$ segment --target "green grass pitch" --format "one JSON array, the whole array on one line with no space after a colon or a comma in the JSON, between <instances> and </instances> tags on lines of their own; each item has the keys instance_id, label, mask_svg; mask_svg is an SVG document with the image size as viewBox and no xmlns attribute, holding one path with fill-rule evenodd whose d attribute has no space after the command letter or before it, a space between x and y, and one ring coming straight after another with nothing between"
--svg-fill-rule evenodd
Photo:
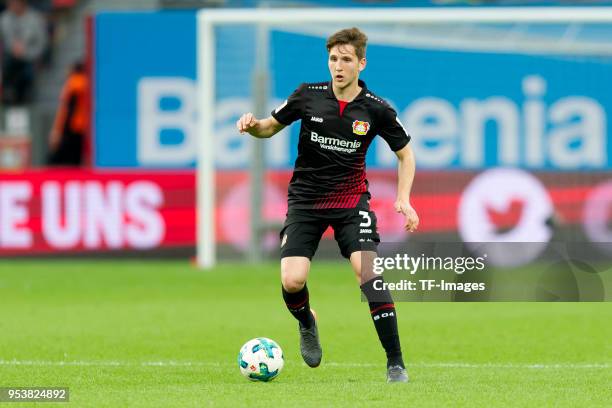
<instances>
[{"instance_id":1,"label":"green grass pitch","mask_svg":"<svg viewBox=\"0 0 612 408\"><path fill-rule=\"evenodd\" d=\"M398 303L400 333L411 380L408 384L385 384L385 360L365 303L360 303L359 288L347 264L314 262L309 281L312 307L317 310L324 355L321 367L312 370L301 361L296 324L282 303L277 263L255 267L245 264L224 264L210 272L200 272L187 262L163 261L4 260L0 262L0 386L70 386L70 402L64 405L73 407L274 406L375 406L454 407L529 406L581 407L612 406L612 303ZM283 372L272 383L251 383L240 375L236 361L239 348L248 339L260 336L271 337L283 347L286 362Z\"/></svg>"}]
</instances>

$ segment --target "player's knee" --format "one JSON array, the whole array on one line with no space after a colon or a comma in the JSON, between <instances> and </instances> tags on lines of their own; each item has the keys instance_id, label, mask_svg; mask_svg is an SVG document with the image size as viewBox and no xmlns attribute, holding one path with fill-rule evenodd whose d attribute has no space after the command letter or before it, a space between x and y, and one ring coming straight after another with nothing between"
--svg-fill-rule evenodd
<instances>
[{"instance_id":1,"label":"player's knee","mask_svg":"<svg viewBox=\"0 0 612 408\"><path fill-rule=\"evenodd\" d=\"M299 271L281 270L281 280L283 287L287 292L291 293L296 292L302 289L306 282L306 275Z\"/></svg>"},{"instance_id":2,"label":"player's knee","mask_svg":"<svg viewBox=\"0 0 612 408\"><path fill-rule=\"evenodd\" d=\"M285 290L291 293L296 292L302 289L305 285L308 273L308 266L301 263L292 262L286 261L281 262L281 282Z\"/></svg>"},{"instance_id":3,"label":"player's knee","mask_svg":"<svg viewBox=\"0 0 612 408\"><path fill-rule=\"evenodd\" d=\"M282 279L282 283L283 287L287 292L292 293L300 291L304 286L306 282L304 279L298 279L292 276L283 276Z\"/></svg>"},{"instance_id":4,"label":"player's knee","mask_svg":"<svg viewBox=\"0 0 612 408\"><path fill-rule=\"evenodd\" d=\"M377 276L373 271L372 264L373 266L373 259L377 256L375 252L369 251L358 251L352 253L350 257L350 261L353 271L358 282L363 283L369 281Z\"/></svg>"}]
</instances>

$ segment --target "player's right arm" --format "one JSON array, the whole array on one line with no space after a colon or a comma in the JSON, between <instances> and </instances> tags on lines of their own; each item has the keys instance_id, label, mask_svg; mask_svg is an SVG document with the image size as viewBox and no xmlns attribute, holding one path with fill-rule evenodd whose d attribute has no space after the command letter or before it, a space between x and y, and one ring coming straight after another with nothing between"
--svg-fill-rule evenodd
<instances>
[{"instance_id":1,"label":"player's right arm","mask_svg":"<svg viewBox=\"0 0 612 408\"><path fill-rule=\"evenodd\" d=\"M270 117L263 119L258 119L251 113L247 113L241 116L236 125L240 133L246 132L257 138L269 138L281 130L295 121L302 118L304 109L305 99L304 92L307 86L306 84L302 84L282 104L272 111Z\"/></svg>"},{"instance_id":2,"label":"player's right arm","mask_svg":"<svg viewBox=\"0 0 612 408\"><path fill-rule=\"evenodd\" d=\"M272 111L270 117L263 119L258 119L251 113L245 113L236 123L239 132L242 133L246 132L255 137L260 138L269 138L281 130L295 121L301 119L305 101L304 92L307 86L306 84L302 84L282 104Z\"/></svg>"},{"instance_id":3,"label":"player's right arm","mask_svg":"<svg viewBox=\"0 0 612 408\"><path fill-rule=\"evenodd\" d=\"M286 126L278 122L273 116L263 119L258 119L250 112L242 115L236 124L237 128L240 133L248 133L257 138L268 138L273 136Z\"/></svg>"}]
</instances>

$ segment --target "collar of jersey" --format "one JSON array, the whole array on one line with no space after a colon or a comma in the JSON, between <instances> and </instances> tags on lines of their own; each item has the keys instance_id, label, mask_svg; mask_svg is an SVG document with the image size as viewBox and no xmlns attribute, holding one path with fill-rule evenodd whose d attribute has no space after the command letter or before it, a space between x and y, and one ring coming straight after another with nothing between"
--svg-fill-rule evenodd
<instances>
[{"instance_id":1,"label":"collar of jersey","mask_svg":"<svg viewBox=\"0 0 612 408\"><path fill-rule=\"evenodd\" d=\"M367 91L367 87L365 82L360 79L358 81L358 85L362 88L359 94L355 97L353 101L363 98ZM337 99L334 93L333 92L332 81L328 81L328 89L327 96L335 100Z\"/></svg>"}]
</instances>

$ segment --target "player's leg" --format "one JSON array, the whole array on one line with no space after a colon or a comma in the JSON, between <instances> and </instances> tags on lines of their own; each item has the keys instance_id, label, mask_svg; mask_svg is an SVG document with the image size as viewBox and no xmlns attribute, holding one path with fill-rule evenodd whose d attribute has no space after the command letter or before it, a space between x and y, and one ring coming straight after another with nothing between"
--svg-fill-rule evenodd
<instances>
[{"instance_id":1,"label":"player's leg","mask_svg":"<svg viewBox=\"0 0 612 408\"><path fill-rule=\"evenodd\" d=\"M402 356L397 321L397 314L393 300L388 290L376 290L381 287L375 282L383 279L372 271L373 260L376 256L376 247L379 241L374 211L356 209L347 211L347 215L340 221L333 224L336 239L340 247L342 255L349 259L354 272L360 284L361 291L368 301L371 316L378 336L387 356L387 379L391 382L400 382L407 381L407 376Z\"/></svg>"},{"instance_id":2,"label":"player's leg","mask_svg":"<svg viewBox=\"0 0 612 408\"><path fill-rule=\"evenodd\" d=\"M389 289L381 290L380 282L383 278L375 274L372 267L376 252L370 251L355 251L350 254L350 262L354 272L361 283L360 287L362 292L368 301L371 316L381 344L385 351L387 359L387 378L389 382L404 382L408 380L402 355L397 320L397 312Z\"/></svg>"},{"instance_id":3,"label":"player's leg","mask_svg":"<svg viewBox=\"0 0 612 408\"><path fill-rule=\"evenodd\" d=\"M316 250L322 235L327 226L316 220L308 220L303 217L289 214L281 234L281 278L283 299L290 313L299 321L300 343L300 348L303 359L310 367L317 367L320 363L322 354L316 321L310 307L309 293L307 286L307 280L310 267L310 261Z\"/></svg>"},{"instance_id":4,"label":"player's leg","mask_svg":"<svg viewBox=\"0 0 612 408\"><path fill-rule=\"evenodd\" d=\"M293 316L304 326L309 328L314 324L314 320L310 310L308 289L306 283L310 267L310 258L303 256L288 256L281 258L281 278L283 298L288 309Z\"/></svg>"}]
</instances>

